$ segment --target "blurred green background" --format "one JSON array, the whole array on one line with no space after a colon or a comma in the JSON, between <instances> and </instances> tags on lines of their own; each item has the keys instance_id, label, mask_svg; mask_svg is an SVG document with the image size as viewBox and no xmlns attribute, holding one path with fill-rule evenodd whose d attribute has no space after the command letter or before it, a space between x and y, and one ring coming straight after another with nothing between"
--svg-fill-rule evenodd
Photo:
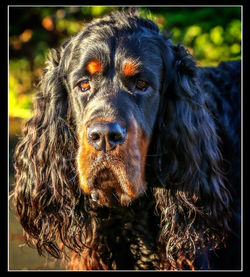
<instances>
[{"instance_id":1,"label":"blurred green background","mask_svg":"<svg viewBox=\"0 0 250 277\"><path fill-rule=\"evenodd\" d=\"M14 148L24 123L32 115L32 98L37 91L36 87L42 72L42 68L49 48L56 48L66 39L79 31L93 18L102 16L107 13L120 7L95 6L89 7L41 7L35 6L33 7L9 7L9 132L10 142L9 146L10 160L10 191L13 186L13 172L12 157ZM155 21L163 32L172 33L172 39L174 43L182 43L196 59L199 66L216 65L223 60L233 60L241 58L241 7L150 7L140 9L142 16L146 16ZM10 210L9 229L10 233L9 248L9 269L61 269L61 264L50 259L40 258L34 249L19 246L22 241L21 229L16 220L10 200Z\"/></svg>"}]
</instances>

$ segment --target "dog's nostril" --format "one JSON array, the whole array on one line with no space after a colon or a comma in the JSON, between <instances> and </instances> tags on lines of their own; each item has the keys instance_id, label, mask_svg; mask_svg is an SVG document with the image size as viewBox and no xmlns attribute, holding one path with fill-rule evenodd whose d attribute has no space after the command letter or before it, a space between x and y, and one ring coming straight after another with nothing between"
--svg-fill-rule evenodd
<instances>
[{"instance_id":1,"label":"dog's nostril","mask_svg":"<svg viewBox=\"0 0 250 277\"><path fill-rule=\"evenodd\" d=\"M114 142L118 142L123 140L123 138L122 133L118 132L111 132L108 136L109 141Z\"/></svg>"},{"instance_id":2,"label":"dog's nostril","mask_svg":"<svg viewBox=\"0 0 250 277\"><path fill-rule=\"evenodd\" d=\"M100 139L100 135L98 133L94 133L94 132L90 134L89 137L90 139L94 141L98 141Z\"/></svg>"}]
</instances>

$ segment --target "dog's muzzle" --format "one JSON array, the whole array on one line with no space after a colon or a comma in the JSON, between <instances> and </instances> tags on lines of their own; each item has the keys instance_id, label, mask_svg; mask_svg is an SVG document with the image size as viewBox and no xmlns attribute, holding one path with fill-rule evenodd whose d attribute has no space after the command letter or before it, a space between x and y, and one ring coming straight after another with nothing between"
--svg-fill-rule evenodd
<instances>
[{"instance_id":1,"label":"dog's muzzle","mask_svg":"<svg viewBox=\"0 0 250 277\"><path fill-rule=\"evenodd\" d=\"M127 123L116 118L100 118L93 121L83 124L79 132L79 150L77 156L77 164L78 168L80 185L85 194L90 195L91 199L96 203L103 206L114 206L118 205L125 206L129 206L133 200L139 197L146 189L146 185L144 173L146 156L149 140L140 128L133 116L130 119Z\"/></svg>"}]
</instances>

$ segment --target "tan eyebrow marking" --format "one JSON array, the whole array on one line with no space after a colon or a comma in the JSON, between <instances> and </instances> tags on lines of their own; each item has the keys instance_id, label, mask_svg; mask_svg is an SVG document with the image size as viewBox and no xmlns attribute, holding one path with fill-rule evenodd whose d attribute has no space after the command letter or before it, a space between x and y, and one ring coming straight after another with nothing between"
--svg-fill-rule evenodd
<instances>
[{"instance_id":1,"label":"tan eyebrow marking","mask_svg":"<svg viewBox=\"0 0 250 277\"><path fill-rule=\"evenodd\" d=\"M93 60L89 62L87 66L88 67L86 67L90 74L94 74L99 72L101 71L103 67L101 62L97 60Z\"/></svg>"},{"instance_id":2,"label":"tan eyebrow marking","mask_svg":"<svg viewBox=\"0 0 250 277\"><path fill-rule=\"evenodd\" d=\"M138 72L139 68L139 63L136 61L130 60L126 62L125 63L122 67L122 70L125 76L130 76L134 75Z\"/></svg>"}]
</instances>

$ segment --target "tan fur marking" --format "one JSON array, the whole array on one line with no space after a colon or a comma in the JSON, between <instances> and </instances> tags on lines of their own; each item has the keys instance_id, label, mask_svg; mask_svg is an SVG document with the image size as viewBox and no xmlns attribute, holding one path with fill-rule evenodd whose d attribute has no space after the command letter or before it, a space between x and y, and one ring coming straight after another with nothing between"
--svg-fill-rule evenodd
<instances>
[{"instance_id":1,"label":"tan fur marking","mask_svg":"<svg viewBox=\"0 0 250 277\"><path fill-rule=\"evenodd\" d=\"M125 76L131 76L135 75L138 71L138 64L136 62L130 61L128 62L127 62L123 65L122 70Z\"/></svg>"},{"instance_id":2,"label":"tan fur marking","mask_svg":"<svg viewBox=\"0 0 250 277\"><path fill-rule=\"evenodd\" d=\"M100 61L96 60L92 60L94 61L89 62L87 66L87 70L88 70L91 75L92 73L92 75L101 71L103 67Z\"/></svg>"}]
</instances>

